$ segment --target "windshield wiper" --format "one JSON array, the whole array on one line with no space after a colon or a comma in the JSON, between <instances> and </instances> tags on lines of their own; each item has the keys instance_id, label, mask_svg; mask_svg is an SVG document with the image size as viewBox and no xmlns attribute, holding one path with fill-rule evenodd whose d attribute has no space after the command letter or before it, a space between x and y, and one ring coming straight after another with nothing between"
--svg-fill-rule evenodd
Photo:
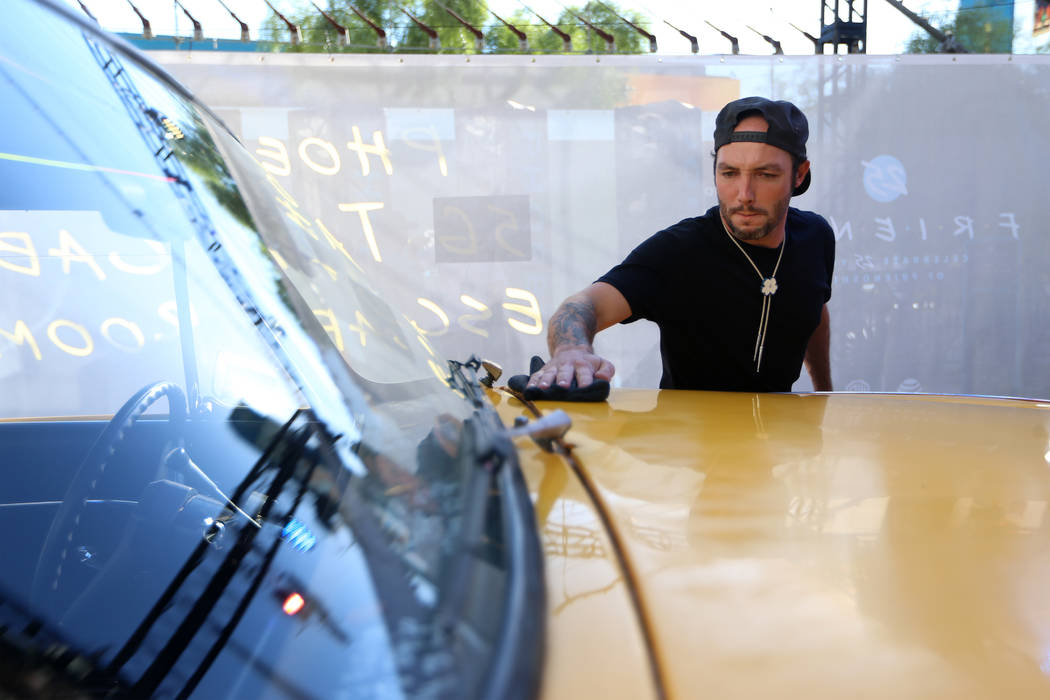
<instances>
[{"instance_id":1,"label":"windshield wiper","mask_svg":"<svg viewBox=\"0 0 1050 700\"><path fill-rule=\"evenodd\" d=\"M472 477L467 483L462 519L462 549L459 556L460 566L453 567L443 588L451 593L442 603L439 615L464 647L482 639L491 652L486 668L465 670L477 684L477 694L482 697L531 698L537 690L543 648L545 596L542 555L536 531L535 515L518 463L517 452L510 437L530 432L521 425L517 432L507 431L485 393L477 370L484 369L487 377L495 377L491 367L472 356L466 363L449 361L449 386L463 394L476 410L463 424L460 455ZM478 590L474 568L500 573L501 590L491 590L495 579L487 578L487 591ZM486 607L471 598L480 594L499 595L498 601Z\"/></svg>"},{"instance_id":2,"label":"windshield wiper","mask_svg":"<svg viewBox=\"0 0 1050 700\"><path fill-rule=\"evenodd\" d=\"M214 641L208 652L177 696L177 700L188 698L207 672L233 634L261 586L283 541L278 535L273 540L247 591L242 597L235 611ZM196 632L195 628L191 627L184 630L186 622L168 643L165 652L171 647L175 649L164 665L160 656L136 685L136 690L142 690L144 695L151 694L167 674ZM288 465L295 466L310 436L308 435L297 444L298 450L287 458L271 486L272 495L260 513L263 522L268 511L267 506L273 503L284 484L292 475L294 469L288 470ZM302 479L288 514L295 513L308 490L310 479L319 462L314 458ZM207 608L198 616L201 624L225 590L226 585L213 591ZM208 592L199 600L195 609L208 601ZM273 493L277 481L281 482L277 491ZM236 565L230 577L236 572ZM214 581L208 590L214 587ZM250 544L249 539L245 552Z\"/></svg>"},{"instance_id":3,"label":"windshield wiper","mask_svg":"<svg viewBox=\"0 0 1050 700\"><path fill-rule=\"evenodd\" d=\"M243 527L233 547L182 620L177 629L133 686L134 695L149 696L154 692L179 659L238 572L241 564L261 530L257 527ZM276 470L263 502L253 522L265 522L283 489L293 477L304 455L308 454L307 443L322 431L312 427L311 413L300 409L279 428L249 472L235 490L229 501L241 502L248 489L269 470ZM167 612L177 593L203 561L211 544L206 537L195 549L134 632L106 668L107 672L115 676L139 651L157 621ZM239 621L258 588L281 541L277 536L265 556L263 566L250 585L238 608L194 676L193 685L200 680ZM308 488L310 478L319 460L311 459L307 472L298 478L299 486L291 513L295 511ZM231 510L227 503L225 511Z\"/></svg>"},{"instance_id":4,"label":"windshield wiper","mask_svg":"<svg viewBox=\"0 0 1050 700\"><path fill-rule=\"evenodd\" d=\"M480 408L486 404L484 393L481 387L481 381L477 376L477 371L485 366L477 356L472 355L465 363L449 359L448 364L451 376L446 380L450 387L463 393L475 408ZM487 373L491 376L491 371L486 368Z\"/></svg>"}]
</instances>

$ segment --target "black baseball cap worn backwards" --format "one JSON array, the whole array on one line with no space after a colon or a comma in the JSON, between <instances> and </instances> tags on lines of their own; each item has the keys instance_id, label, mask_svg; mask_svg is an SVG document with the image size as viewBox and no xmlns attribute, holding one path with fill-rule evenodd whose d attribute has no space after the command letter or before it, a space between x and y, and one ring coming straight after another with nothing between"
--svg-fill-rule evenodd
<instances>
[{"instance_id":1,"label":"black baseball cap worn backwards","mask_svg":"<svg viewBox=\"0 0 1050 700\"><path fill-rule=\"evenodd\" d=\"M715 151L730 142L762 142L776 147L806 161L806 143L809 133L808 122L804 114L792 103L785 101L774 101L761 97L754 96L739 99L729 103L717 115L714 135ZM762 116L768 124L768 130L764 132L748 131L733 131L743 118L754 114ZM811 180L811 172L807 172L803 182L792 191L795 196L803 194L809 187Z\"/></svg>"}]
</instances>

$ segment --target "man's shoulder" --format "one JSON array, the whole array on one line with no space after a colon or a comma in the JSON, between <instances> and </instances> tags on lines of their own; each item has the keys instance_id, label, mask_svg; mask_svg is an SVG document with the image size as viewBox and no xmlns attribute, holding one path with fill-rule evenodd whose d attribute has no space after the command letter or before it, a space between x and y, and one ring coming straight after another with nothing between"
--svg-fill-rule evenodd
<instances>
[{"instance_id":1,"label":"man's shoulder","mask_svg":"<svg viewBox=\"0 0 1050 700\"><path fill-rule=\"evenodd\" d=\"M693 240L699 234L706 233L719 223L717 206L699 216L686 218L657 232L653 237Z\"/></svg>"},{"instance_id":2,"label":"man's shoulder","mask_svg":"<svg viewBox=\"0 0 1050 700\"><path fill-rule=\"evenodd\" d=\"M711 211L701 216L686 218L652 234L637 245L625 259L622 265L639 266L663 270L679 268L693 264L698 257L704 258L712 240L716 240L712 234L713 229Z\"/></svg>"},{"instance_id":3,"label":"man's shoulder","mask_svg":"<svg viewBox=\"0 0 1050 700\"><path fill-rule=\"evenodd\" d=\"M809 234L824 238L829 236L833 237L833 229L825 218L820 214L810 211L797 209L789 206L787 218L787 228L796 234Z\"/></svg>"}]
</instances>

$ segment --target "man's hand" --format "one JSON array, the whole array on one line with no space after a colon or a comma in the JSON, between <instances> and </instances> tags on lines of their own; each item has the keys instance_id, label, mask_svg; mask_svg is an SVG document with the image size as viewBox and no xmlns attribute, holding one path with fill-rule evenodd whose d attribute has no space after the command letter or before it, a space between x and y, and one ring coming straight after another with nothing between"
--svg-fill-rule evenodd
<instances>
[{"instance_id":1,"label":"man's hand","mask_svg":"<svg viewBox=\"0 0 1050 700\"><path fill-rule=\"evenodd\" d=\"M559 348L547 364L531 376L527 386L531 388L547 389L554 383L564 388L569 388L574 377L579 388L590 386L594 379L610 380L615 373L615 368L610 362L593 353L593 349L588 346L572 346Z\"/></svg>"},{"instance_id":2,"label":"man's hand","mask_svg":"<svg viewBox=\"0 0 1050 700\"><path fill-rule=\"evenodd\" d=\"M629 317L631 312L627 301L615 287L603 282L597 282L580 292L567 298L551 317L548 326L548 348L552 357L545 366L530 377L526 388L549 389L553 384L568 390L575 378L577 387L582 388L590 386L594 379L610 380L616 371L610 362L595 354L592 345L596 333Z\"/></svg>"}]
</instances>

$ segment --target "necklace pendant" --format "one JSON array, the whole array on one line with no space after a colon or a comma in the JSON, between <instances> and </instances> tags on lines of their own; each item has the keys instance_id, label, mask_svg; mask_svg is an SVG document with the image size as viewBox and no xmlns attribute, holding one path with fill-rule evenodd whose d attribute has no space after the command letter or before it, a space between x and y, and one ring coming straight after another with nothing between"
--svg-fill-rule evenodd
<instances>
[{"instance_id":1,"label":"necklace pendant","mask_svg":"<svg viewBox=\"0 0 1050 700\"><path fill-rule=\"evenodd\" d=\"M778 288L775 278L770 277L763 280L761 291L764 296L772 296L777 292Z\"/></svg>"}]
</instances>

